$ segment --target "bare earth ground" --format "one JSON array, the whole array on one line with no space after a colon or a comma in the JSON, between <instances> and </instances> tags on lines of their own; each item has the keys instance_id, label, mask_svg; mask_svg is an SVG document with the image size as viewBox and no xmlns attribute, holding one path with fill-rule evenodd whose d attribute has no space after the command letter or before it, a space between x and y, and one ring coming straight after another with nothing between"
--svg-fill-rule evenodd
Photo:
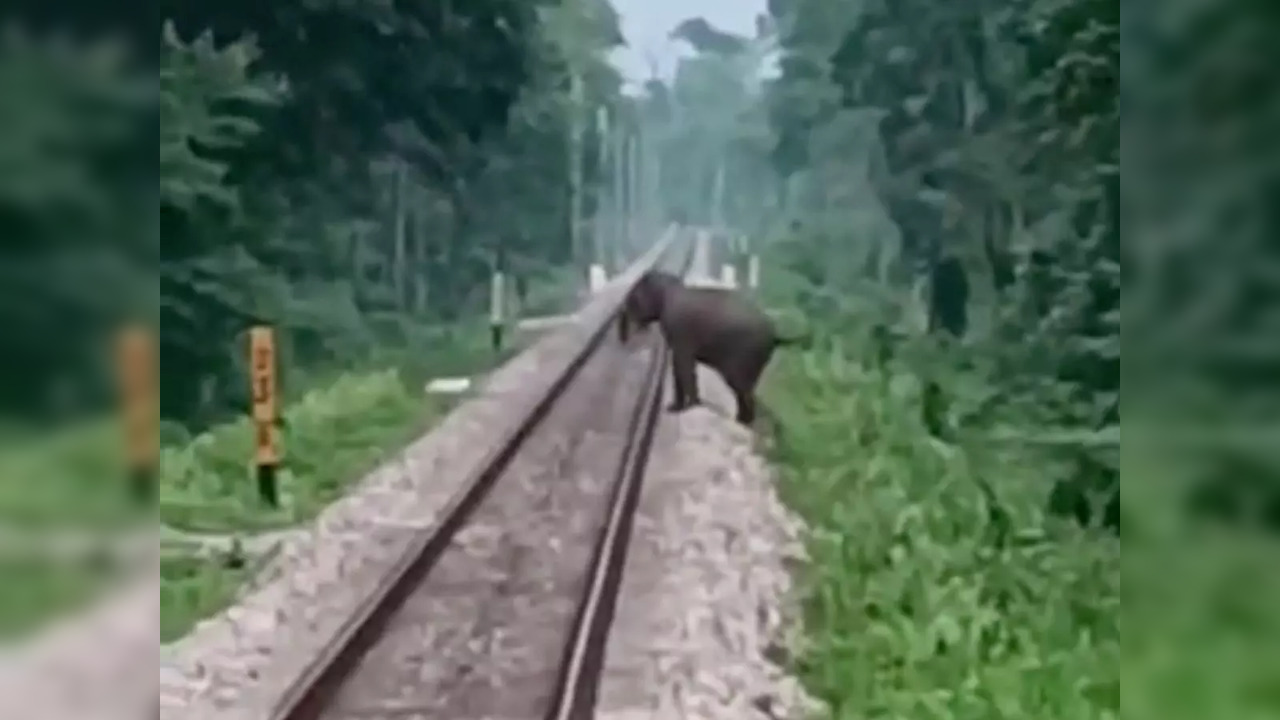
<instances>
[{"instance_id":1,"label":"bare earth ground","mask_svg":"<svg viewBox=\"0 0 1280 720\"><path fill-rule=\"evenodd\" d=\"M615 623L610 637L599 720L804 720L817 710L793 679L768 659L773 646L785 646L796 627L789 618L790 568L804 559L799 522L787 512L775 495L768 467L755 451L751 434L732 420L733 398L715 374L701 368L699 381L705 406L663 418L647 475Z\"/></svg>"}]
</instances>

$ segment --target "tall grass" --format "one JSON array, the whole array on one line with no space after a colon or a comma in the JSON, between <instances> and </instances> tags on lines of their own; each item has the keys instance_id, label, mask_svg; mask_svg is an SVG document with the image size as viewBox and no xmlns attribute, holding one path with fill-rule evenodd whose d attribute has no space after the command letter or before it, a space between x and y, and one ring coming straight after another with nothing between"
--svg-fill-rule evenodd
<instances>
[{"instance_id":1,"label":"tall grass","mask_svg":"<svg viewBox=\"0 0 1280 720\"><path fill-rule=\"evenodd\" d=\"M166 425L162 433L160 519L178 527L209 530L248 530L294 523L310 517L389 452L399 448L449 408L446 400L422 395L423 382L429 377L481 371L508 356L490 350L487 326L477 323L454 327L424 329L395 349L378 351L347 370L333 368L321 373L292 372L284 388L282 438L286 455L284 487L290 507L281 512L269 511L257 500L250 475L253 429L245 416L220 423L192 437L182 426ZM0 526L15 529L92 529L123 525L141 516L124 491L120 427L114 418L105 418L52 432L36 433L17 427L0 431Z\"/></svg>"},{"instance_id":2,"label":"tall grass","mask_svg":"<svg viewBox=\"0 0 1280 720\"><path fill-rule=\"evenodd\" d=\"M805 621L809 643L799 663L805 681L832 709L834 718L1096 718L1118 713L1120 645L1120 544L1115 538L1066 529L1051 538L1042 532L1043 473L1031 459L992 449L949 446L932 439L919 422L920 384L908 375L869 369L842 350L829 348L780 360L770 381L770 403L787 435L779 451L784 499L809 522L811 567L805 580ZM999 509L993 507L982 490L980 476L1000 490Z\"/></svg>"},{"instance_id":3,"label":"tall grass","mask_svg":"<svg viewBox=\"0 0 1280 720\"><path fill-rule=\"evenodd\" d=\"M1122 557L1120 538L1101 530L1085 529L1045 512L1053 482L1065 471L1042 446L993 439L994 420L971 414L944 442L931 436L922 419L923 387L920 358L898 357L883 363L872 339L875 310L806 310L815 342L807 351L779 352L763 392L782 430L775 448L783 497L808 523L810 564L802 579L805 643L796 656L796 669L813 694L826 702L835 720L949 718L1193 720L1280 718L1280 550L1275 541L1243 531L1180 525L1178 531L1131 540ZM982 398L993 390L977 372L954 367L929 371L950 398ZM1158 488L1167 467L1158 455L1128 455L1122 470L1123 487Z\"/></svg>"}]
</instances>

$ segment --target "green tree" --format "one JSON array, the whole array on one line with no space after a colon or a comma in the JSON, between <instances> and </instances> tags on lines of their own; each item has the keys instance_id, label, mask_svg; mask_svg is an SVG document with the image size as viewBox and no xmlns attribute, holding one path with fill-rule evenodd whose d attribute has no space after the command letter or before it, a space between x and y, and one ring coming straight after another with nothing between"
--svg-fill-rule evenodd
<instances>
[{"instance_id":1,"label":"green tree","mask_svg":"<svg viewBox=\"0 0 1280 720\"><path fill-rule=\"evenodd\" d=\"M839 287L868 279L920 300L928 329L950 328L983 345L1008 398L1038 409L1046 424L1093 430L1118 423L1119 357L1119 232L1114 189L1118 172L1119 5L1110 1L1071 3L994 0L961 6L923 0L901 3L837 3L826 0L792 0L770 6L781 34L780 75L770 89L771 118L778 135L774 161L791 182L799 213L808 222L809 252L819 253L812 279ZM1081 474L1095 474L1092 451L1080 454ZM1042 393L1046 380L1054 383L1051 397Z\"/></svg>"},{"instance_id":2,"label":"green tree","mask_svg":"<svg viewBox=\"0 0 1280 720\"><path fill-rule=\"evenodd\" d=\"M611 102L619 91L604 54L621 40L608 3L485 1L454 7L430 3L400 6L321 2L187 4L163 9L164 22L75 3L18 3L11 16L28 34L6 37L0 50L0 86L6 97L5 179L0 187L0 213L7 230L1 265L16 281L0 293L0 313L12 318L5 351L22 370L6 374L3 410L20 416L56 407L83 412L101 406L110 393L109 337L126 318L147 318L158 325L162 355L162 400L167 417L201 425L243 405L243 332L250 323L270 323L279 330L288 368L305 369L356 363L380 346L404 341L422 325L457 319L482 308L489 273L499 254L531 274L568 263L569 189L568 137L579 106L570 93L568 67L587 77L593 103ZM595 21L560 27L556 20L585 14ZM149 143L159 129L159 174Z\"/></svg>"}]
</instances>

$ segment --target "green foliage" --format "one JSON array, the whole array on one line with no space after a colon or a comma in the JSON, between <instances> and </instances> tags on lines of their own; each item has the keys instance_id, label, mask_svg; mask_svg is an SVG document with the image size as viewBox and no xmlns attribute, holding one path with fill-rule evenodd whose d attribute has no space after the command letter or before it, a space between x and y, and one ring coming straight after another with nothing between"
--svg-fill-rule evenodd
<instances>
[{"instance_id":1,"label":"green foliage","mask_svg":"<svg viewBox=\"0 0 1280 720\"><path fill-rule=\"evenodd\" d=\"M9 528L23 529L53 524L68 527L85 527L105 523L115 523L136 517L136 512L121 489L124 485L119 424L107 421L80 424L60 432L9 431L4 438L4 448L0 455L0 523Z\"/></svg>"},{"instance_id":2,"label":"green foliage","mask_svg":"<svg viewBox=\"0 0 1280 720\"><path fill-rule=\"evenodd\" d=\"M162 28L162 65L159 77L159 116L160 200L163 206L190 213L201 201L237 210L240 198L227 183L228 163L206 152L239 148L257 135L262 129L252 118L232 111L236 107L277 106L285 98L283 86L264 77L251 74L250 67L262 55L252 43L244 42L215 48L212 33L207 32L190 43L184 43L170 22Z\"/></svg>"},{"instance_id":3,"label":"green foliage","mask_svg":"<svg viewBox=\"0 0 1280 720\"><path fill-rule=\"evenodd\" d=\"M918 413L924 386L913 374L876 366L865 325L851 337L856 324L834 337L824 334L821 350L780 358L770 378L767 399L786 435L780 458L784 498L810 523L810 567L804 583L806 641L797 665L808 687L830 706L833 718L888 717L988 718L995 717L1080 718L1119 717L1120 547L1117 539L1059 528L1055 538L1045 537L1043 464L1030 454L1007 448L944 444L930 437Z\"/></svg>"},{"instance_id":4,"label":"green foliage","mask_svg":"<svg viewBox=\"0 0 1280 720\"><path fill-rule=\"evenodd\" d=\"M213 615L235 600L247 575L245 571L228 567L217 558L176 557L162 559L160 565L161 587L159 628L161 643L172 642L189 633L198 621Z\"/></svg>"},{"instance_id":5,"label":"green foliage","mask_svg":"<svg viewBox=\"0 0 1280 720\"><path fill-rule=\"evenodd\" d=\"M60 563L50 563L45 558L13 557L0 557L0 641L8 642L27 638L51 621L68 612L73 612L85 606L110 580L109 575L96 569Z\"/></svg>"},{"instance_id":6,"label":"green foliage","mask_svg":"<svg viewBox=\"0 0 1280 720\"><path fill-rule=\"evenodd\" d=\"M982 412L1039 406L1035 428L1021 427L1023 436L1064 429L1092 431L1118 427L1120 269L1118 159L1119 4L1113 1L994 0L961 6L922 0L901 3L796 0L770 9L779 32L779 72L764 96L775 137L773 156L789 218L801 222L785 231L773 255L828 293L875 297L885 326L900 335L960 333L965 349L938 347L918 353L913 367L927 384L951 362L974 368L994 381ZM1117 472L1110 453L1101 458L1093 446L1058 446L1078 467L1064 480L1078 496L1099 482L1116 488Z\"/></svg>"},{"instance_id":7,"label":"green foliage","mask_svg":"<svg viewBox=\"0 0 1280 720\"><path fill-rule=\"evenodd\" d=\"M938 350L906 336L893 341L893 358L884 359L875 325L884 314L875 302L845 299L838 308L808 314L816 335L815 349L778 356L763 393L782 431L774 448L783 496L809 525L809 565L801 580L805 636L792 663L807 687L832 710L827 717L1050 718L1196 719L1210 717L1270 718L1280 711L1274 683L1280 623L1275 541L1246 530L1191 528L1166 482L1182 458L1130 453L1122 459L1127 507L1143 542L1127 541L1122 555L1118 536L1057 519L1045 511L1050 478L1069 470L1072 456L1061 456L1049 445L1007 441L1000 430L1042 426L1042 416L1015 417L1013 407L991 416L976 412L1001 383L950 360L938 362ZM953 432L945 442L931 436L919 411L928 385L921 376L932 360L932 379L952 401L945 422ZM784 275L765 278L773 304L788 307L804 282ZM1044 412L1032 404L1015 411Z\"/></svg>"},{"instance_id":8,"label":"green foliage","mask_svg":"<svg viewBox=\"0 0 1280 720\"><path fill-rule=\"evenodd\" d=\"M308 518L446 409L445 401L421 398L421 382L430 375L476 372L496 361L475 318L486 307L489 275L496 267L527 289L521 304L562 312L585 272L569 230L581 213L570 197L593 195L600 167L571 157L581 123L596 107L617 105L622 81L605 56L621 42L617 16L607 0L483 0L468 3L204 2L172 4L148 15L77 2L20 0L7 6L0 50L0 279L0 425L0 523L13 532L106 529L139 519L122 492L119 426L97 418L115 414L114 339L123 322L142 321L159 336L163 454L159 519L174 526L237 531L296 523ZM249 428L241 418L247 405L246 328L266 323L276 330L285 418L285 510L271 513L253 495ZM241 575L217 566L179 560L162 567L162 634L170 638L229 600ZM0 631L26 626L95 592L29 568L4 566ZM569 77L583 79L584 93L573 93ZM401 369L371 376L369 367Z\"/></svg>"},{"instance_id":9,"label":"green foliage","mask_svg":"<svg viewBox=\"0 0 1280 720\"><path fill-rule=\"evenodd\" d=\"M200 435L183 447L167 450L162 460L164 471L160 497L161 517L169 526L193 530L259 529L293 524L311 516L338 497L347 486L425 429L427 422L442 413L443 406L406 387L396 373L387 372L370 375L344 377L327 389L310 393L284 411L283 443L288 459L280 479L286 506L277 513L263 507L256 494L248 461L253 455L253 428L248 419L218 427Z\"/></svg>"},{"instance_id":10,"label":"green foliage","mask_svg":"<svg viewBox=\"0 0 1280 720\"><path fill-rule=\"evenodd\" d=\"M187 3L149 21L56 0L50 3L18 3L6 17L16 29L0 40L0 83L6 139L0 146L0 218L7 240L1 264L0 318L7 372L0 383L0 415L61 421L100 411L112 400L111 338L124 320L144 320L160 330L162 411L166 417L199 430L225 418L243 406L243 331L252 323L276 326L287 372L349 366L406 329L479 314L494 264L527 281L580 260L569 245L572 126L596 106L616 103L621 81L604 56L621 41L616 14L607 1L422 3L400 6L341 3ZM585 77L587 92L580 98L570 93L568 76ZM586 163L583 183L590 192L597 168Z\"/></svg>"},{"instance_id":11,"label":"green foliage","mask_svg":"<svg viewBox=\"0 0 1280 720\"><path fill-rule=\"evenodd\" d=\"M280 480L289 505L279 512L268 510L257 497L252 475L252 426L247 419L219 425L192 438L182 437L162 450L160 519L173 527L216 531L284 526L309 518L380 461L422 431L448 408L443 400L422 396L421 383L409 387L397 371L341 375L328 384L307 392L284 408L282 442L288 459ZM123 491L118 423L104 421L57 432L24 436L10 435L0 456L0 524L12 530L116 527L139 517ZM476 363L476 355L452 361Z\"/></svg>"},{"instance_id":12,"label":"green foliage","mask_svg":"<svg viewBox=\"0 0 1280 720\"><path fill-rule=\"evenodd\" d=\"M0 258L0 323L5 329L0 348L6 368L0 380L0 407L58 410L72 390L93 396L92 387L60 388L50 378L73 377L100 390L108 375L101 351L101 328L140 312L152 300L139 259L154 253L154 233L146 233L145 210L154 211L154 184L145 190L134 181L156 181L129 157L126 148L139 147L144 133L133 121L153 107L145 86L128 73L128 53L116 43L104 42L79 47L68 43L44 43L9 27L0 39L0 129L6 133L0 151L0 221L6 239ZM126 239L112 246L106 233L119 230Z\"/></svg>"},{"instance_id":13,"label":"green foliage","mask_svg":"<svg viewBox=\"0 0 1280 720\"><path fill-rule=\"evenodd\" d=\"M281 510L269 509L258 497L251 467L253 430L247 419L218 425L193 437L180 424L164 426L159 518L168 528L205 533L238 535L294 527L309 520L380 463L388 461L452 407L451 399L422 394L424 378L478 370L503 359L489 349L487 327L477 325L426 329L400 342L408 349L383 349L360 364L396 368L374 373L317 373L310 377L294 376L283 413L282 443L286 461L280 480L285 504ZM26 426L6 428L0 458L0 532L7 537L92 537L91 533L128 531L140 520L153 520L153 512L141 513L123 491L120 428L116 421L81 423L57 432L42 432ZM0 637L15 637L34 631L46 621L91 600L110 579L111 567L84 567L78 558L29 557L20 543L0 558ZM234 599L241 583L252 573L253 563L229 563L226 556L197 557L165 544L161 570L161 635L171 641Z\"/></svg>"}]
</instances>

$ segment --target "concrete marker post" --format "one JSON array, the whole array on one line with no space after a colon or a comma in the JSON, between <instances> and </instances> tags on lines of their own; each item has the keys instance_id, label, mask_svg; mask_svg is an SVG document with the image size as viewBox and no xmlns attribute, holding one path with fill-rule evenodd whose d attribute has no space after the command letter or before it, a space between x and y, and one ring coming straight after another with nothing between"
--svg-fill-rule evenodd
<instances>
[{"instance_id":1,"label":"concrete marker post","mask_svg":"<svg viewBox=\"0 0 1280 720\"><path fill-rule=\"evenodd\" d=\"M724 285L731 288L735 288L738 286L736 268L732 263L725 263L722 267L721 280Z\"/></svg>"},{"instance_id":2,"label":"concrete marker post","mask_svg":"<svg viewBox=\"0 0 1280 720\"><path fill-rule=\"evenodd\" d=\"M495 353L500 352L504 345L505 320L504 316L505 304L505 275L501 272L493 272L491 286L490 320L491 347Z\"/></svg>"},{"instance_id":3,"label":"concrete marker post","mask_svg":"<svg viewBox=\"0 0 1280 720\"><path fill-rule=\"evenodd\" d=\"M759 256L755 254L751 254L748 259L748 285L753 290L758 290L760 286L760 267Z\"/></svg>"},{"instance_id":4,"label":"concrete marker post","mask_svg":"<svg viewBox=\"0 0 1280 720\"><path fill-rule=\"evenodd\" d=\"M604 267L600 264L594 263L590 266L589 273L589 289L592 294L599 292L607 283L607 276Z\"/></svg>"}]
</instances>

